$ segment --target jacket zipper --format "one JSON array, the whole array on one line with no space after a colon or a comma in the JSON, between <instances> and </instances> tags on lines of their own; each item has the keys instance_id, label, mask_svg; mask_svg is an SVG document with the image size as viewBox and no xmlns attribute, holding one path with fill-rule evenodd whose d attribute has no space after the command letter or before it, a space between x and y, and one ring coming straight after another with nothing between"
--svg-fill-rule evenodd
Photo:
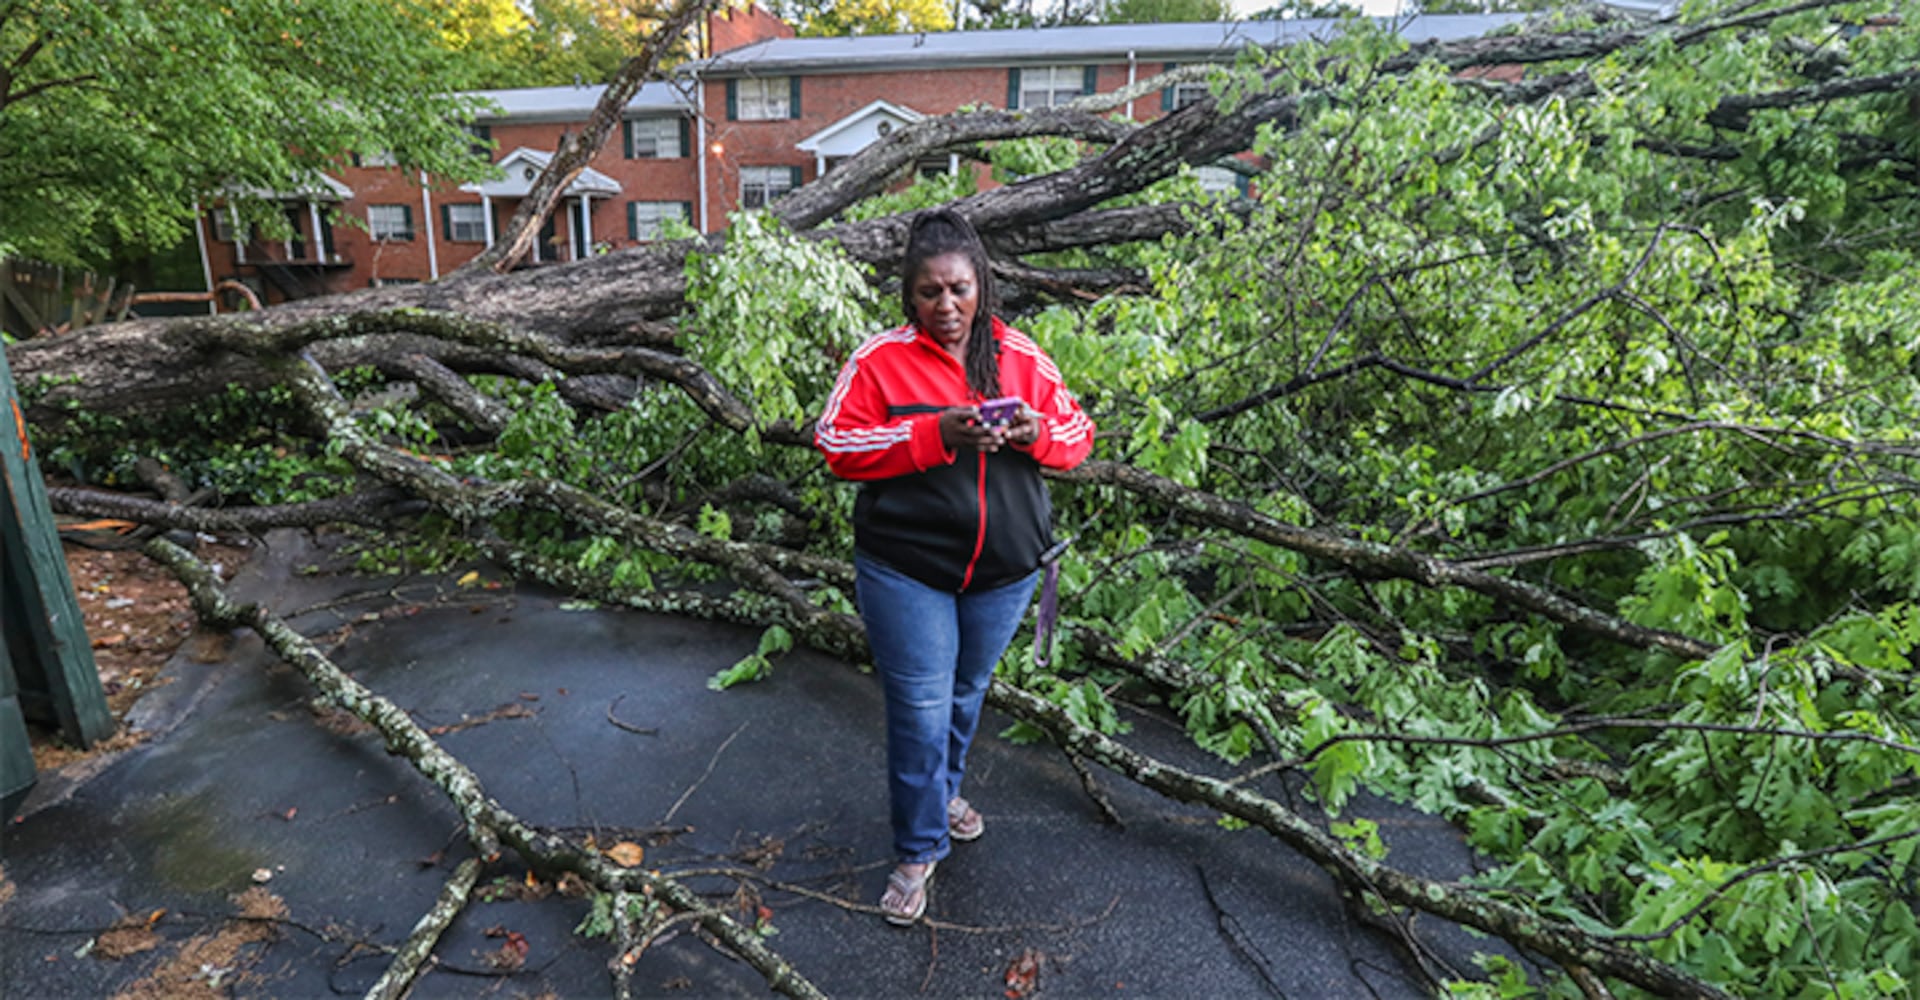
<instances>
[{"instance_id":1,"label":"jacket zipper","mask_svg":"<svg viewBox=\"0 0 1920 1000\"><path fill-rule=\"evenodd\" d=\"M979 470L977 480L977 498L978 516L975 545L963 575L960 591L965 592L969 586L979 558L983 550L987 523L987 496L986 489L987 467L987 455L982 451L978 456Z\"/></svg>"}]
</instances>

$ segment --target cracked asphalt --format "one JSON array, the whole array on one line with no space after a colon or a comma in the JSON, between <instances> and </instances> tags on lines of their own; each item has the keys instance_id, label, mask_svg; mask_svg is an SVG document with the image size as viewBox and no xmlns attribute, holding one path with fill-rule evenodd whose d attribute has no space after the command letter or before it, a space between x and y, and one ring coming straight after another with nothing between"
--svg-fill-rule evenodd
<instances>
[{"instance_id":1,"label":"cracked asphalt","mask_svg":"<svg viewBox=\"0 0 1920 1000\"><path fill-rule=\"evenodd\" d=\"M458 574L400 581L351 575L307 535L281 531L232 581L236 597L264 602L310 636L327 636L335 663L406 710L478 774L492 796L529 823L610 844L641 844L648 868L755 871L751 895L723 873L688 878L719 905L769 910L770 944L827 994L843 997L980 997L1006 994L1006 974L1024 955L1039 962L1031 997L1429 997L1420 965L1474 972L1473 954L1510 949L1439 923L1414 922L1419 957L1397 936L1358 920L1325 873L1261 831L1223 829L1212 812L1172 802L1095 768L1125 825L1108 825L1059 751L997 737L1008 721L990 713L976 748L967 794L988 818L986 837L957 847L935 877L928 924L900 930L831 900L870 905L882 888L888 864L880 690L872 676L810 650L785 655L770 679L720 694L705 681L755 648L755 630L614 609L588 609L531 586L458 587ZM0 861L15 892L0 907L0 999L109 996L128 988L236 910L231 898L261 877L288 910L271 941L248 945L220 985L238 996L298 998L363 994L470 849L451 803L373 733L313 704L313 689L245 633L218 664L177 657L130 719L154 735L140 746L77 772L45 775L0 841ZM607 997L609 943L577 933L590 903L535 879L507 853L441 942L415 997ZM683 928L658 940L633 967L636 996L762 996L768 987L752 969ZM1471 873L1474 860L1444 821L1370 799L1354 810L1379 822L1394 864L1430 877ZM1132 711L1130 742L1181 767L1224 774L1164 717ZM156 947L109 960L94 946L116 921L155 913ZM508 942L525 943L523 963L503 969L499 956Z\"/></svg>"}]
</instances>

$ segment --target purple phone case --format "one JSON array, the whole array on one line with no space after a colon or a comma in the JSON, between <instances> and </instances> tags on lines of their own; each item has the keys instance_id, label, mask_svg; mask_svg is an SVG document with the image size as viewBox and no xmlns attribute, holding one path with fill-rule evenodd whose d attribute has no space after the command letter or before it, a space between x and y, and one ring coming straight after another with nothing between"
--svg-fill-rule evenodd
<instances>
[{"instance_id":1,"label":"purple phone case","mask_svg":"<svg viewBox=\"0 0 1920 1000\"><path fill-rule=\"evenodd\" d=\"M1009 423L1024 405L1019 397L1004 397L980 403L979 409L981 422L986 425L997 426Z\"/></svg>"}]
</instances>

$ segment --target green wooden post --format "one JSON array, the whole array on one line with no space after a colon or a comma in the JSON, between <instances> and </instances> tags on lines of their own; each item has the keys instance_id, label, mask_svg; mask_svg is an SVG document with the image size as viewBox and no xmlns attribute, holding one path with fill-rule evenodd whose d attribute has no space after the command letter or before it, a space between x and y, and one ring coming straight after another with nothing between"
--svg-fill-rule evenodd
<instances>
[{"instance_id":1,"label":"green wooden post","mask_svg":"<svg viewBox=\"0 0 1920 1000\"><path fill-rule=\"evenodd\" d=\"M0 349L0 625L11 655L20 706L27 717L55 722L68 741L84 749L111 735L115 727L107 706L39 471L35 462L4 349Z\"/></svg>"}]
</instances>

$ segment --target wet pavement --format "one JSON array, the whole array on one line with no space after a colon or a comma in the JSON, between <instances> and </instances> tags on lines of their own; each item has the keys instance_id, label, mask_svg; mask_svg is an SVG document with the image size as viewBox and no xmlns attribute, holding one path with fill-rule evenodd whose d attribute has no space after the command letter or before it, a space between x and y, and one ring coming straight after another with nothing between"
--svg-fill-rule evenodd
<instances>
[{"instance_id":1,"label":"wet pavement","mask_svg":"<svg viewBox=\"0 0 1920 1000\"><path fill-rule=\"evenodd\" d=\"M265 602L310 636L328 636L334 662L408 711L479 775L492 797L536 826L644 845L649 869L758 867L765 879L864 904L878 898L888 866L880 691L872 676L808 650L781 657L771 679L722 693L705 681L755 648L756 630L576 604L531 586L459 587L457 574L402 581L336 573L304 534L278 532L231 585L236 597ZM154 734L146 743L82 772L44 775L0 846L13 897L0 905L0 999L111 996L171 958L190 937L219 927L258 872L288 911L273 940L247 948L244 977L206 970L237 995L288 998L360 995L387 967L383 946L400 944L469 850L458 815L442 794L371 732L314 705L308 684L243 632L220 663L174 659L170 682L136 705L133 722ZM1172 802L1097 770L1125 825L1106 825L1066 759L1046 745L1017 745L995 735L1008 721L990 712L975 750L967 794L988 818L985 838L958 846L936 875L929 912L942 926L899 929L819 899L762 884L774 947L827 994L844 997L1000 997L1008 969L1024 954L1039 958L1035 997L1423 997L1431 992L1396 938L1357 921L1324 873L1260 831L1222 829L1214 813ZM575 933L590 904L538 882L508 853L436 949L439 965L416 984L415 997L610 997L609 943ZM760 975L690 932L676 932L651 947L633 969L636 996L764 996ZM1445 822L1381 802L1356 809L1380 822L1395 865L1427 875L1457 878L1473 862ZM1164 719L1135 712L1129 742L1184 767L1223 772ZM1494 942L1422 920L1419 942L1464 973ZM89 943L119 920L153 915L160 946L114 960ZM688 879L725 906L736 881L716 875ZM524 963L504 970L498 956L522 943Z\"/></svg>"}]
</instances>

